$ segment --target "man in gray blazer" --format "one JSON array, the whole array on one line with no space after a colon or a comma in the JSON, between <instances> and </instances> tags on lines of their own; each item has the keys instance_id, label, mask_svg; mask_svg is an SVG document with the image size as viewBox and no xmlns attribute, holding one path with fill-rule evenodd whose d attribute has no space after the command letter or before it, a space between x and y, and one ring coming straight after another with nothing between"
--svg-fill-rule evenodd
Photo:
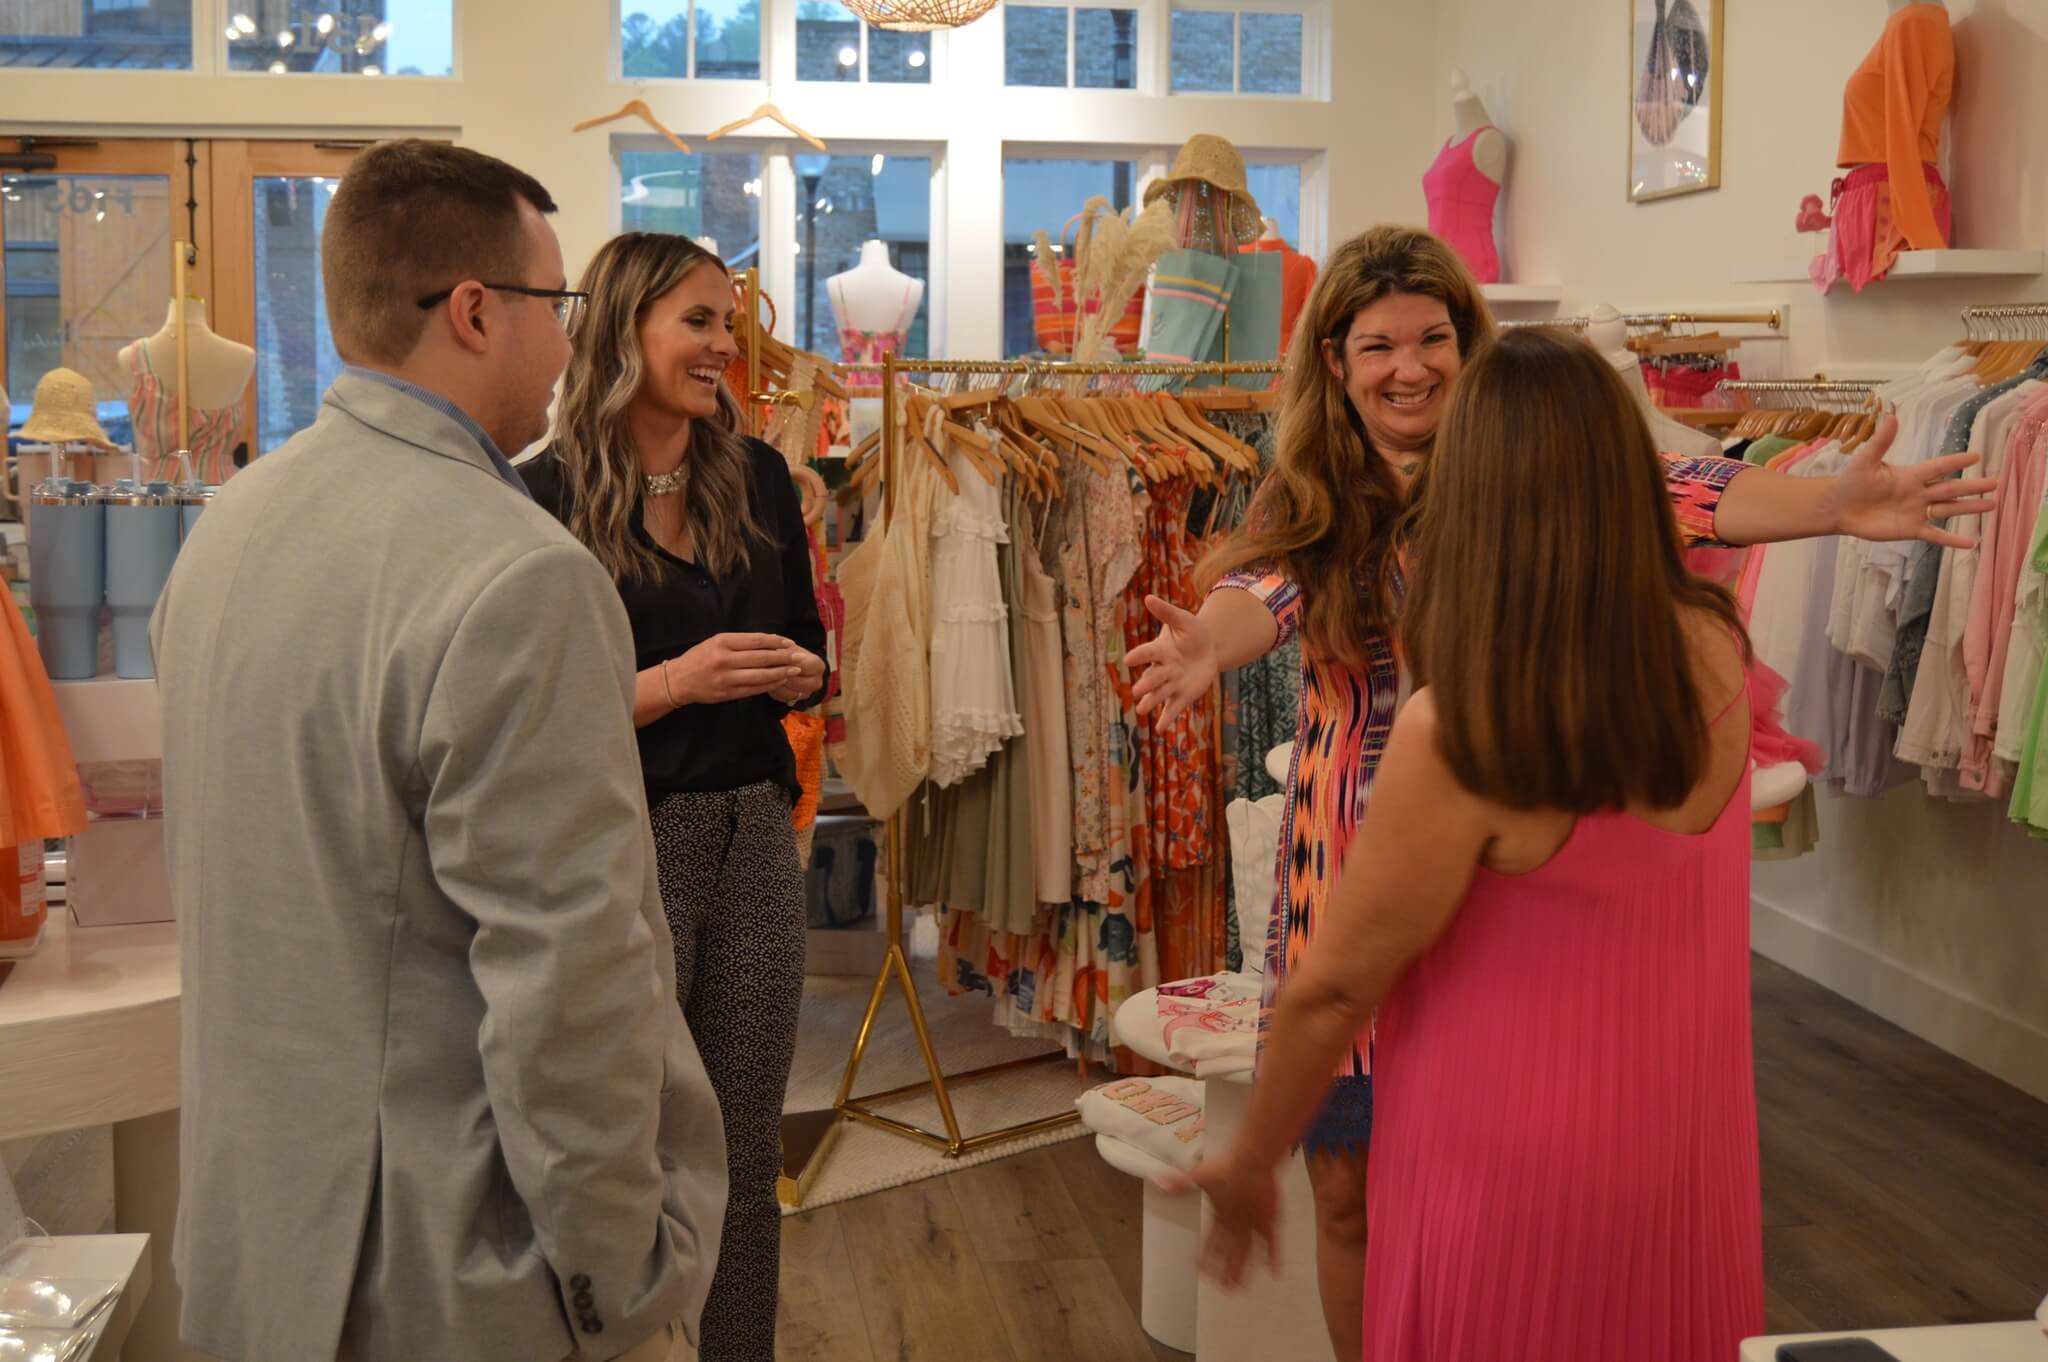
<instances>
[{"instance_id":1,"label":"man in gray blazer","mask_svg":"<svg viewBox=\"0 0 2048 1362\"><path fill-rule=\"evenodd\" d=\"M679 1010L630 713L634 661L620 597L594 559L527 496L504 457L542 436L573 310L545 189L517 169L466 149L409 141L372 147L354 162L332 201L322 240L327 307L343 370L312 427L230 480L184 548L152 622L162 704L168 845L183 964L181 1204L174 1249L187 1342L234 1362L518 1362L690 1358L716 1255L727 1181L720 1112Z\"/></svg>"}]
</instances>

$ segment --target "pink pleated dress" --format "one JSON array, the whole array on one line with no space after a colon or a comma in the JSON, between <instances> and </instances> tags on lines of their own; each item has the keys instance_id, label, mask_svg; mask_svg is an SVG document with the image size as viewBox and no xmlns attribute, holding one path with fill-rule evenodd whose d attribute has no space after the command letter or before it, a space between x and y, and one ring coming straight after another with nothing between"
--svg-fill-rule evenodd
<instances>
[{"instance_id":1,"label":"pink pleated dress","mask_svg":"<svg viewBox=\"0 0 2048 1362\"><path fill-rule=\"evenodd\" d=\"M1622 812L1581 817L1564 847L1541 869L1515 877L1480 870L1451 928L1408 972L1379 1014L1375 1063L1378 1103L1369 1173L1365 1332L1370 1362L1581 1362L1586 1359L1728 1362L1763 1325L1760 1183L1749 989L1750 781L1747 773L1710 831L1690 837L1666 832Z\"/></svg>"}]
</instances>

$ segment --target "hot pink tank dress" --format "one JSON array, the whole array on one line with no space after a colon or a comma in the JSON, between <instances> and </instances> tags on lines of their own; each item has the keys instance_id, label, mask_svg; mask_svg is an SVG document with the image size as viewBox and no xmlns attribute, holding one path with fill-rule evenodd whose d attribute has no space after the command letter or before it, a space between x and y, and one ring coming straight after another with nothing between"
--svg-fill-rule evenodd
<instances>
[{"instance_id":1,"label":"hot pink tank dress","mask_svg":"<svg viewBox=\"0 0 2048 1362\"><path fill-rule=\"evenodd\" d=\"M1501 186L1477 169L1473 159L1473 145L1482 133L1495 130L1489 125L1458 141L1447 143L1422 179L1428 210L1430 231L1452 244L1480 284L1500 281L1500 265L1493 232L1494 208Z\"/></svg>"},{"instance_id":2,"label":"hot pink tank dress","mask_svg":"<svg viewBox=\"0 0 2048 1362\"><path fill-rule=\"evenodd\" d=\"M1374 1068L1378 1099L1369 1176L1370 1237L1365 1292L1366 1355L1376 1362L1464 1362L1468 1359L1571 1362L1593 1359L1730 1362L1742 1338L1763 1332L1760 1184L1749 990L1750 781L1746 774L1711 830L1695 837L1667 833L1624 813L1582 816L1564 847L1541 869L1512 878L1480 870L1454 923L1398 985L1379 1015Z\"/></svg>"}]
</instances>

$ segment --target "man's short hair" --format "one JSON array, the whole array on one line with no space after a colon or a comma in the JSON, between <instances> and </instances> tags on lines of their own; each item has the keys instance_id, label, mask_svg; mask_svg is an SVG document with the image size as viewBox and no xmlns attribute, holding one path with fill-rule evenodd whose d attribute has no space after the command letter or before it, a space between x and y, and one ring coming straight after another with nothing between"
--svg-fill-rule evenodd
<instances>
[{"instance_id":1,"label":"man's short hair","mask_svg":"<svg viewBox=\"0 0 2048 1362\"><path fill-rule=\"evenodd\" d=\"M412 354L430 315L417 300L469 280L493 283L535 283L521 276L527 264L518 204L523 199L541 213L553 213L557 206L539 181L505 162L470 149L414 138L381 143L362 152L347 169L329 208L322 232L322 268L330 327L337 352L346 361L399 365Z\"/></svg>"}]
</instances>

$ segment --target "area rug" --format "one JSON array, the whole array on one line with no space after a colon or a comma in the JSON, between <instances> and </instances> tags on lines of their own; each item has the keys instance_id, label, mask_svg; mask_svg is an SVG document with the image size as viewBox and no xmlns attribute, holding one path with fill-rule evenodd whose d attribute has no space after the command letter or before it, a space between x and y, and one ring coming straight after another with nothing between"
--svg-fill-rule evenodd
<instances>
[{"instance_id":1,"label":"area rug","mask_svg":"<svg viewBox=\"0 0 2048 1362\"><path fill-rule=\"evenodd\" d=\"M950 1158L910 1140L858 1123L843 1122L797 1211L801 1212L1086 1135L1077 1124ZM789 1112L830 1108L872 987L872 978L813 977L806 980L796 1057L784 1109ZM948 1074L1054 1051L1053 1041L1014 1037L993 1021L993 1002L981 993L948 999L938 985L930 958L914 958L912 967L939 1063ZM1029 1066L948 1086L955 1113L965 1135L1072 1111L1076 1097L1104 1075L1083 1078L1071 1060ZM923 1080L926 1072L901 991L892 984L872 1033L855 1088L856 1096ZM938 1132L944 1128L930 1093L916 1093L877 1106L876 1111Z\"/></svg>"}]
</instances>

